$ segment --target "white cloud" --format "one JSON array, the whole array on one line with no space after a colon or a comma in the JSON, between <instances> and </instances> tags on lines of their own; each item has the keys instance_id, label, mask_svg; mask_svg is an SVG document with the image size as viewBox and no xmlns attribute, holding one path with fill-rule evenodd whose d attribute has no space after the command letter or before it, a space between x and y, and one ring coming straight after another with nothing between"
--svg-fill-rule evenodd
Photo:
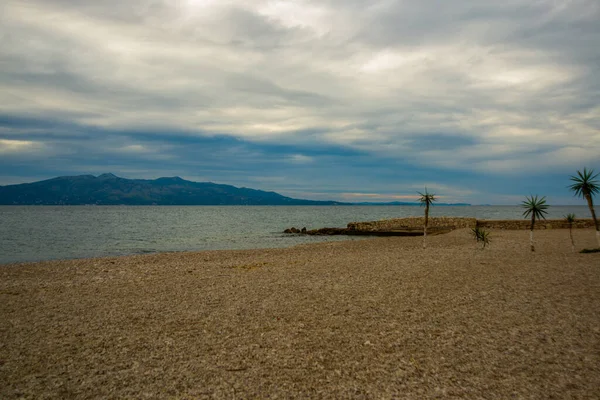
<instances>
[{"instance_id":1,"label":"white cloud","mask_svg":"<svg viewBox=\"0 0 600 400\"><path fill-rule=\"evenodd\" d=\"M12 140L0 139L0 154L9 154L29 152L35 151L41 149L41 144L31 141L16 140Z\"/></svg>"},{"instance_id":2,"label":"white cloud","mask_svg":"<svg viewBox=\"0 0 600 400\"><path fill-rule=\"evenodd\" d=\"M290 161L297 164L304 164L311 163L315 160L313 158L305 155L299 154L294 154L289 157Z\"/></svg>"},{"instance_id":3,"label":"white cloud","mask_svg":"<svg viewBox=\"0 0 600 400\"><path fill-rule=\"evenodd\" d=\"M265 2L257 8L258 13L274 20L280 23L287 28L308 28L320 36L328 33L332 28L331 21L333 10L328 9L321 5L307 1L298 0L294 1L288 1L277 0Z\"/></svg>"}]
</instances>

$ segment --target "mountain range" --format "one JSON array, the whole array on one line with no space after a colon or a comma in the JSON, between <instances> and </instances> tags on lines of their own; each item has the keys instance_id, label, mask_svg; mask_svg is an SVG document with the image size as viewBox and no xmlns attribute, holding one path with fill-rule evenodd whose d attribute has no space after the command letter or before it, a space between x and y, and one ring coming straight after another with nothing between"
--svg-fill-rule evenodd
<instances>
[{"instance_id":1,"label":"mountain range","mask_svg":"<svg viewBox=\"0 0 600 400\"><path fill-rule=\"evenodd\" d=\"M165 177L152 180L122 178L110 173L97 176L90 175L66 176L30 183L0 186L0 205L7 205L182 205L329 205L342 204L334 201L315 201L289 198L278 193L207 182L194 182L185 180L179 177Z\"/></svg>"},{"instance_id":2,"label":"mountain range","mask_svg":"<svg viewBox=\"0 0 600 400\"><path fill-rule=\"evenodd\" d=\"M89 175L63 176L37 182L0 186L0 205L418 205L419 203L408 202L374 203L345 203L333 201L319 201L290 198L274 192L207 182L196 182L185 180L179 177L164 177L152 180L121 178L109 172L98 176ZM442 203L438 205L469 205L467 204L449 204Z\"/></svg>"}]
</instances>

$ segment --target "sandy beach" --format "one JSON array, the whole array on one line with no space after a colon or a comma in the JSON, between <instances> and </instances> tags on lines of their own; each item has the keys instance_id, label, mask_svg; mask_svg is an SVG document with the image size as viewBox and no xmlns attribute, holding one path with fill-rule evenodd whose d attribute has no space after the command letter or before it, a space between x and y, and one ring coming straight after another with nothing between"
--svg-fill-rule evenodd
<instances>
[{"instance_id":1,"label":"sandy beach","mask_svg":"<svg viewBox=\"0 0 600 400\"><path fill-rule=\"evenodd\" d=\"M428 248L423 250L421 237L396 237L303 245L285 249L159 254L113 258L60 261L0 266L0 399L84 398L89 399L124 398L333 398L376 399L407 398L530 399L597 399L600 392L600 254L572 254L567 229L535 231L537 253L529 252L529 231L491 231L491 245L482 251L465 228L443 235L428 237ZM593 229L576 229L574 233L577 249L597 247Z\"/></svg>"}]
</instances>

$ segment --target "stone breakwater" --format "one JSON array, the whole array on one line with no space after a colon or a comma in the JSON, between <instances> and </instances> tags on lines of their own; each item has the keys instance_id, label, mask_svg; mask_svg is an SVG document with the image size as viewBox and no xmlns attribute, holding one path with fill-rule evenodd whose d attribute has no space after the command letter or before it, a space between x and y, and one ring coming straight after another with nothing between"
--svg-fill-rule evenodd
<instances>
[{"instance_id":1,"label":"stone breakwater","mask_svg":"<svg viewBox=\"0 0 600 400\"><path fill-rule=\"evenodd\" d=\"M482 228L515 230L530 229L530 220L526 219L520 220L479 220L474 218L454 217L434 217L429 219L428 227L440 227L452 229L469 228L481 227ZM422 229L424 222L424 217L411 217L365 222L353 222L348 224L348 229L371 231L403 229L419 228ZM568 229L569 225L564 219L553 219L543 220L536 220L535 229ZM573 224L572 228L594 228L594 223L592 219L577 219Z\"/></svg>"},{"instance_id":2,"label":"stone breakwater","mask_svg":"<svg viewBox=\"0 0 600 400\"><path fill-rule=\"evenodd\" d=\"M424 217L410 217L406 218L400 218L366 222L352 222L348 224L348 228L352 230L365 231L378 231L393 230L416 229L422 229L424 224ZM458 229L463 228L471 228L476 226L477 220L474 218L437 217L436 217L434 218L429 218L428 229L434 228Z\"/></svg>"},{"instance_id":3,"label":"stone breakwater","mask_svg":"<svg viewBox=\"0 0 600 400\"><path fill-rule=\"evenodd\" d=\"M312 235L366 235L389 236L416 236L421 235L425 217L410 217L375 221L359 222L350 222L346 228L325 228L309 230L305 228L300 229L294 228L286 229L283 233L298 233ZM428 234L435 234L446 233L456 229L477 227L489 229L512 230L525 230L530 228L530 220L479 220L475 218L457 217L431 217L428 224ZM535 229L569 229L569 224L564 220L560 219L536 220ZM572 226L573 229L594 228L594 223L592 219L576 219Z\"/></svg>"},{"instance_id":4,"label":"stone breakwater","mask_svg":"<svg viewBox=\"0 0 600 400\"><path fill-rule=\"evenodd\" d=\"M477 220L477 226L482 228L512 230L519 230L530 229L530 220ZM547 220L536 220L535 229L568 229L569 225L565 220L559 219L549 219ZM594 228L594 221L591 219L578 219L572 224L572 228L577 229L590 228Z\"/></svg>"}]
</instances>

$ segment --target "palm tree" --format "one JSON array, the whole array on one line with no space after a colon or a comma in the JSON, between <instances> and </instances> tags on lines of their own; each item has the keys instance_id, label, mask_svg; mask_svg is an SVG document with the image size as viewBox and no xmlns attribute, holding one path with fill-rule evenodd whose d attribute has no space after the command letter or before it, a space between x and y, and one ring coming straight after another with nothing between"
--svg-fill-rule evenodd
<instances>
[{"instance_id":1,"label":"palm tree","mask_svg":"<svg viewBox=\"0 0 600 400\"><path fill-rule=\"evenodd\" d=\"M423 247L424 249L426 246L426 240L428 223L429 213L429 209L432 203L436 201L435 194L429 194L426 187L425 189L425 193L417 192L421 196L419 200L421 204L425 206L424 232L424 236Z\"/></svg>"},{"instance_id":2,"label":"palm tree","mask_svg":"<svg viewBox=\"0 0 600 400\"><path fill-rule=\"evenodd\" d=\"M481 233L481 228L477 227L471 229L472 236L476 239L476 242L478 242L480 241Z\"/></svg>"},{"instance_id":3,"label":"palm tree","mask_svg":"<svg viewBox=\"0 0 600 400\"><path fill-rule=\"evenodd\" d=\"M600 183L596 179L599 174L594 175L594 171L591 169L584 168L583 172L577 171L577 176L571 176L570 179L574 183L568 187L574 192L577 197L585 198L588 204L595 226L597 240L600 248L600 229L598 221L595 214L593 202L593 196L600 192Z\"/></svg>"},{"instance_id":4,"label":"palm tree","mask_svg":"<svg viewBox=\"0 0 600 400\"><path fill-rule=\"evenodd\" d=\"M483 242L482 243L482 249L485 249L486 245L487 245L490 243L489 232L483 229L481 229L480 232L480 236L479 241Z\"/></svg>"},{"instance_id":5,"label":"palm tree","mask_svg":"<svg viewBox=\"0 0 600 400\"><path fill-rule=\"evenodd\" d=\"M525 210L523 216L527 217L531 214L530 240L531 252L535 251L533 236L534 227L536 218L540 218L544 219L547 212L548 205L546 203L545 196L541 198L532 195L527 197L525 201L523 201L521 205Z\"/></svg>"},{"instance_id":6,"label":"palm tree","mask_svg":"<svg viewBox=\"0 0 600 400\"><path fill-rule=\"evenodd\" d=\"M566 223L567 222L569 225L569 231L572 248L572 251L575 252L575 247L573 238L572 233L572 226L575 221L575 214L571 213L570 213L565 216Z\"/></svg>"},{"instance_id":7,"label":"palm tree","mask_svg":"<svg viewBox=\"0 0 600 400\"><path fill-rule=\"evenodd\" d=\"M471 229L472 233L476 240L476 242L482 242L482 249L484 249L486 245L490 244L489 232L484 229L477 227Z\"/></svg>"}]
</instances>

